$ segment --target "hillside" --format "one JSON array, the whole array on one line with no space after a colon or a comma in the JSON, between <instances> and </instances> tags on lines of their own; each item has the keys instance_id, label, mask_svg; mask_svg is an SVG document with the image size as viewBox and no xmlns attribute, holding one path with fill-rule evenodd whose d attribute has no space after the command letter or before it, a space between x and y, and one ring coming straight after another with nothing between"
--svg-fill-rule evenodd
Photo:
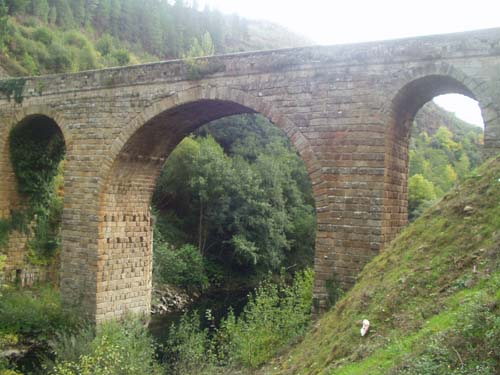
<instances>
[{"instance_id":1,"label":"hillside","mask_svg":"<svg viewBox=\"0 0 500 375\"><path fill-rule=\"evenodd\" d=\"M11 76L71 72L178 58L190 53L194 46L209 41L209 50L198 51L202 54L214 54L302 46L314 43L278 25L265 21L253 21L234 15L225 15L209 8L200 11L196 5L179 0L174 2L151 0L95 0L91 1L73 0L0 0L0 64Z\"/></svg>"},{"instance_id":2,"label":"hillside","mask_svg":"<svg viewBox=\"0 0 500 375\"><path fill-rule=\"evenodd\" d=\"M432 101L430 101L418 112L415 121L416 126L414 130L414 135L424 131L430 135L434 135L440 126L444 126L458 136L462 137L466 135L467 133L472 132L476 134L481 134L482 130L480 127L470 124L456 117L454 113L448 112L436 104Z\"/></svg>"},{"instance_id":3,"label":"hillside","mask_svg":"<svg viewBox=\"0 0 500 375\"><path fill-rule=\"evenodd\" d=\"M463 183L444 196L442 200L411 225L384 251L365 267L356 285L337 304L334 309L323 316L300 343L262 371L263 374L500 374L500 269L499 261L500 245L500 157L487 162ZM361 322L364 318L371 321L371 330L365 338L360 336Z\"/></svg>"}]
</instances>

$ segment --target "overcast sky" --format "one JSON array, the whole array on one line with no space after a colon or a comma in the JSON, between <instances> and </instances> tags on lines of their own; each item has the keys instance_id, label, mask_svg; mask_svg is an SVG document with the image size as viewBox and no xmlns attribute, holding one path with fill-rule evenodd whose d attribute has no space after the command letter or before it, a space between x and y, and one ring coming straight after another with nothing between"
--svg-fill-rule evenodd
<instances>
[{"instance_id":1,"label":"overcast sky","mask_svg":"<svg viewBox=\"0 0 500 375\"><path fill-rule=\"evenodd\" d=\"M325 45L391 39L404 37L463 31L495 27L500 27L500 0L384 0L312 0L304 1L282 0L197 0L201 7L207 2L213 9L218 9L225 13L236 13L246 18L270 20L310 39L315 43ZM447 99L439 100L439 104L456 113L465 120L481 124L482 120L476 104L471 105L455 96Z\"/></svg>"}]
</instances>

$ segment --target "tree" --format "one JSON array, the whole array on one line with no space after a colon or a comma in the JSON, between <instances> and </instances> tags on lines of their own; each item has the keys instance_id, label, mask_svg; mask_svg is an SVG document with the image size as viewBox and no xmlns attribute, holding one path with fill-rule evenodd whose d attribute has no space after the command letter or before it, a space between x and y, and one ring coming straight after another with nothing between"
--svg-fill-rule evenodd
<instances>
[{"instance_id":1,"label":"tree","mask_svg":"<svg viewBox=\"0 0 500 375\"><path fill-rule=\"evenodd\" d=\"M436 194L434 186L431 182L427 180L422 174L417 174L409 178L409 200L408 204L409 216L410 220L412 220L420 215L422 209L430 202L436 199Z\"/></svg>"},{"instance_id":2,"label":"tree","mask_svg":"<svg viewBox=\"0 0 500 375\"><path fill-rule=\"evenodd\" d=\"M33 0L32 3L32 12L35 17L39 18L42 22L47 23L48 21L48 17L50 9L49 4L47 0Z\"/></svg>"},{"instance_id":3,"label":"tree","mask_svg":"<svg viewBox=\"0 0 500 375\"><path fill-rule=\"evenodd\" d=\"M211 267L223 267L226 275L235 272L242 278L271 271L276 272L283 266L299 269L312 264L315 228L315 214L311 186L304 166L298 155L292 150L289 142L279 130L262 117L249 115L229 117L206 125L194 136L185 139L170 155L160 176L152 202L159 211L157 223L161 228L159 238L172 243L177 247L183 245L176 239L181 238L196 246Z\"/></svg>"},{"instance_id":4,"label":"tree","mask_svg":"<svg viewBox=\"0 0 500 375\"><path fill-rule=\"evenodd\" d=\"M56 21L57 25L63 28L68 29L74 26L73 14L68 2L65 0L55 0L55 7L57 11L57 17Z\"/></svg>"},{"instance_id":5,"label":"tree","mask_svg":"<svg viewBox=\"0 0 500 375\"><path fill-rule=\"evenodd\" d=\"M84 27L86 18L85 0L72 0L71 3L72 12L74 17L75 22L78 27Z\"/></svg>"},{"instance_id":6,"label":"tree","mask_svg":"<svg viewBox=\"0 0 500 375\"><path fill-rule=\"evenodd\" d=\"M0 0L0 52L4 47L5 41L7 37L8 25L8 9L4 1L5 0Z\"/></svg>"},{"instance_id":7,"label":"tree","mask_svg":"<svg viewBox=\"0 0 500 375\"><path fill-rule=\"evenodd\" d=\"M48 20L49 24L54 25L56 25L55 24L57 20L57 10L55 6L52 6L50 9L48 16Z\"/></svg>"},{"instance_id":8,"label":"tree","mask_svg":"<svg viewBox=\"0 0 500 375\"><path fill-rule=\"evenodd\" d=\"M31 2L31 0L6 0L6 4L8 7L8 12L11 16L12 15L20 13L25 13L27 12Z\"/></svg>"}]
</instances>

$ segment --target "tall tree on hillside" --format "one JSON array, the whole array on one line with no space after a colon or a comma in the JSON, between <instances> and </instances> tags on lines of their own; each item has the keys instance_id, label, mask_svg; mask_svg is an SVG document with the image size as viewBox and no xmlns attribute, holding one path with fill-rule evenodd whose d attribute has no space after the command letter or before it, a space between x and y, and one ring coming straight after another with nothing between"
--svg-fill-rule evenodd
<instances>
[{"instance_id":1,"label":"tall tree on hillside","mask_svg":"<svg viewBox=\"0 0 500 375\"><path fill-rule=\"evenodd\" d=\"M110 27L109 33L112 35L119 35L120 31L120 27L122 14L122 1L120 0L111 0L110 22L109 28Z\"/></svg>"},{"instance_id":2,"label":"tall tree on hillside","mask_svg":"<svg viewBox=\"0 0 500 375\"><path fill-rule=\"evenodd\" d=\"M64 0L56 0L55 5L57 12L57 17L56 21L57 25L65 29L72 28L74 24L73 14L68 2Z\"/></svg>"},{"instance_id":3,"label":"tall tree on hillside","mask_svg":"<svg viewBox=\"0 0 500 375\"><path fill-rule=\"evenodd\" d=\"M8 9L4 1L5 0L0 0L0 51L3 49L6 37L7 37L8 23Z\"/></svg>"},{"instance_id":4,"label":"tall tree on hillside","mask_svg":"<svg viewBox=\"0 0 500 375\"><path fill-rule=\"evenodd\" d=\"M12 15L19 13L23 13L27 12L30 5L31 5L31 1L29 0L6 0L6 4L8 8L8 12L11 16Z\"/></svg>"},{"instance_id":5,"label":"tall tree on hillside","mask_svg":"<svg viewBox=\"0 0 500 375\"><path fill-rule=\"evenodd\" d=\"M96 17L96 12L99 1L100 0L84 0L85 2L85 19L84 24L87 25L92 25L94 20L95 15Z\"/></svg>"},{"instance_id":6,"label":"tall tree on hillside","mask_svg":"<svg viewBox=\"0 0 500 375\"><path fill-rule=\"evenodd\" d=\"M82 27L85 26L86 15L85 4L85 0L72 0L71 4L72 6L72 11L74 16L75 22L78 27ZM33 0L36 1L38 0Z\"/></svg>"},{"instance_id":7,"label":"tall tree on hillside","mask_svg":"<svg viewBox=\"0 0 500 375\"><path fill-rule=\"evenodd\" d=\"M35 17L39 18L42 22L47 23L48 21L48 17L50 9L49 4L47 0L33 0L32 3L32 12Z\"/></svg>"},{"instance_id":8,"label":"tall tree on hillside","mask_svg":"<svg viewBox=\"0 0 500 375\"><path fill-rule=\"evenodd\" d=\"M97 5L97 10L96 8L95 14L93 18L93 23L96 29L102 32L108 29L110 25L111 5L110 0L100 0Z\"/></svg>"}]
</instances>

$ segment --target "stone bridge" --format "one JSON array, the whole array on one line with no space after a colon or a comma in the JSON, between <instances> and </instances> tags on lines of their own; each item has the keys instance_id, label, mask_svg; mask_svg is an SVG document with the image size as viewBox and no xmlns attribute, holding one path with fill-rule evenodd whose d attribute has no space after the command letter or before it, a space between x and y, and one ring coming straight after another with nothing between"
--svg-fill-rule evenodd
<instances>
[{"instance_id":1,"label":"stone bridge","mask_svg":"<svg viewBox=\"0 0 500 375\"><path fill-rule=\"evenodd\" d=\"M407 224L408 145L412 120L419 109L436 95L457 92L478 100L485 123L484 154L492 155L500 150L500 28L471 32L349 45L276 50L201 58L190 64L179 60L77 73L27 78L20 103L0 95L0 215L5 216L22 202L9 158L9 131L20 124L44 126L48 123L56 124L64 136L67 149L60 280L63 299L67 304L75 305L98 322L130 312L148 312L151 298L152 232L150 201L156 178L167 156L186 135L207 122L229 115L257 112L263 114L288 136L305 162L313 185L317 214L317 232L315 256L315 295L318 309L324 309L327 295L325 283L334 276L346 285L354 284L358 271ZM23 258L11 252L11 259Z\"/></svg>"}]
</instances>

